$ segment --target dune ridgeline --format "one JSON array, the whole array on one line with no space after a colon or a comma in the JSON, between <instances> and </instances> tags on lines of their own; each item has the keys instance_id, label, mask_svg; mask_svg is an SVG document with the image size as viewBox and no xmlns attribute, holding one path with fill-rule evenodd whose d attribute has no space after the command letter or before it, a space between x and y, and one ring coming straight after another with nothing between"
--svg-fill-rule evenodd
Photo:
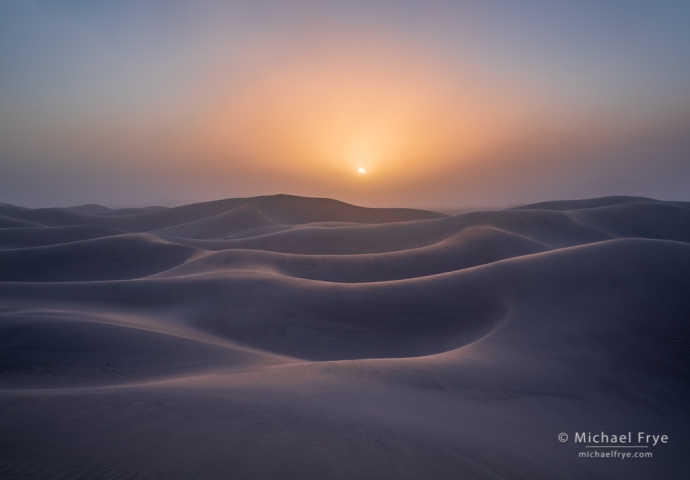
<instances>
[{"instance_id":1,"label":"dune ridgeline","mask_svg":"<svg viewBox=\"0 0 690 480\"><path fill-rule=\"evenodd\" d=\"M0 478L439 479L607 479L690 478L690 410L690 203L623 197L548 202L504 210L447 215L423 210L361 208L333 200L278 195L202 203L172 208L112 209L95 205L32 209L0 204ZM653 447L653 458L625 460L578 458L582 445L558 442L559 432L667 434L668 444Z\"/></svg>"}]
</instances>

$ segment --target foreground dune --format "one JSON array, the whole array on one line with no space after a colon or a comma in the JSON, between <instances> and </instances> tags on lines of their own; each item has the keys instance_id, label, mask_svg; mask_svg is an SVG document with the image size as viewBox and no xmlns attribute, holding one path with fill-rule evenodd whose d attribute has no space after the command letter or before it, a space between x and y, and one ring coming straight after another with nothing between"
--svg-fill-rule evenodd
<instances>
[{"instance_id":1,"label":"foreground dune","mask_svg":"<svg viewBox=\"0 0 690 480\"><path fill-rule=\"evenodd\" d=\"M165 208L113 210L96 205L32 210L0 203L0 478L218 478L419 479L690 478L690 414L687 409L690 384L690 203L623 197L541 203L508 210L449 215L410 209L366 209L331 200L278 195ZM584 446L558 442L558 433L578 431L622 433L642 431L670 436L669 444L653 448L654 458L623 460L577 458Z\"/></svg>"}]
</instances>

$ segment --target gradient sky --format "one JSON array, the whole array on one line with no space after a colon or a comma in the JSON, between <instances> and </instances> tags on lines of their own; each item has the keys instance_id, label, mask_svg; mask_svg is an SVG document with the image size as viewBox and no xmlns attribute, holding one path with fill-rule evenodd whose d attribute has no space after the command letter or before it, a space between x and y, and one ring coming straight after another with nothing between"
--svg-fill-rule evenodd
<instances>
[{"instance_id":1,"label":"gradient sky","mask_svg":"<svg viewBox=\"0 0 690 480\"><path fill-rule=\"evenodd\" d=\"M167 204L278 193L331 197L362 205L439 207L496 206L543 200L626 194L690 201L690 1L668 1L456 1L167 1L5 0L0 3L0 201L32 207L99 203L111 206Z\"/></svg>"}]
</instances>

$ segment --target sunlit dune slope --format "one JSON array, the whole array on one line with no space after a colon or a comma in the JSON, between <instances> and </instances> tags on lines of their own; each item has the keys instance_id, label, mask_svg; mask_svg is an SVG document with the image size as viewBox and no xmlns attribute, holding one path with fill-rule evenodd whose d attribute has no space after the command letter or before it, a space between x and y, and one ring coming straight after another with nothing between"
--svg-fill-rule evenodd
<instances>
[{"instance_id":1,"label":"sunlit dune slope","mask_svg":"<svg viewBox=\"0 0 690 480\"><path fill-rule=\"evenodd\" d=\"M95 475L110 478L136 478L142 471L161 478L458 478L558 478L565 465L580 478L674 478L681 455L690 445L688 408L690 351L690 211L685 203L621 197L536 204L508 210L447 215L408 209L364 209L331 200L282 196L217 201L175 208L112 210L91 205L62 209L26 209L2 204L0 231L0 400L5 406L0 425L14 450L0 456L0 476L7 478ZM679 439L666 450L666 462L585 463L555 439L558 432L582 429L660 429ZM547 459L539 465L523 460L537 455ZM103 441L96 441L96 430L108 433Z\"/></svg>"},{"instance_id":2,"label":"sunlit dune slope","mask_svg":"<svg viewBox=\"0 0 690 480\"><path fill-rule=\"evenodd\" d=\"M139 210L113 216L116 211L89 206L77 208L31 210L5 206L19 221L41 221L47 224L74 221L76 225L4 229L0 278L4 303L13 313L32 306L57 307L63 312L87 304L95 311L122 311L144 317L153 309L188 326L229 341L296 358L329 359L402 357L434 354L462 347L498 328L526 301L521 295L525 286L537 279L544 282L543 289L553 296L585 295L595 280L612 274L609 285L651 276L643 270L627 275L630 267L653 257L657 264L668 255L678 255L681 269L690 237L690 209L668 202L622 197L545 204L547 211L536 205L510 210L446 216L417 210L365 209L325 199L276 196L221 201L169 209ZM581 289L571 275L584 267L591 277ZM147 220L153 224L150 233L122 233L122 229L141 230ZM96 225L114 221L119 229ZM162 229L159 225L178 222Z\"/></svg>"}]
</instances>

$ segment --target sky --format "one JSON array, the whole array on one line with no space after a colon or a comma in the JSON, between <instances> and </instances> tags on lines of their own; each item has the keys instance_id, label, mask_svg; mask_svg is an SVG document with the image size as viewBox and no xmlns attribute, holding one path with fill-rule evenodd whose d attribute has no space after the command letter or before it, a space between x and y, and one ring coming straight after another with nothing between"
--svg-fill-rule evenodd
<instances>
[{"instance_id":1,"label":"sky","mask_svg":"<svg viewBox=\"0 0 690 480\"><path fill-rule=\"evenodd\" d=\"M690 1L615 0L348 1L4 0L0 4L0 201L29 207L66 206L95 203L111 206L173 205L224 198L282 193L333 198L365 206L412 206L426 208L497 207L530 202L624 194L690 201Z\"/></svg>"}]
</instances>

